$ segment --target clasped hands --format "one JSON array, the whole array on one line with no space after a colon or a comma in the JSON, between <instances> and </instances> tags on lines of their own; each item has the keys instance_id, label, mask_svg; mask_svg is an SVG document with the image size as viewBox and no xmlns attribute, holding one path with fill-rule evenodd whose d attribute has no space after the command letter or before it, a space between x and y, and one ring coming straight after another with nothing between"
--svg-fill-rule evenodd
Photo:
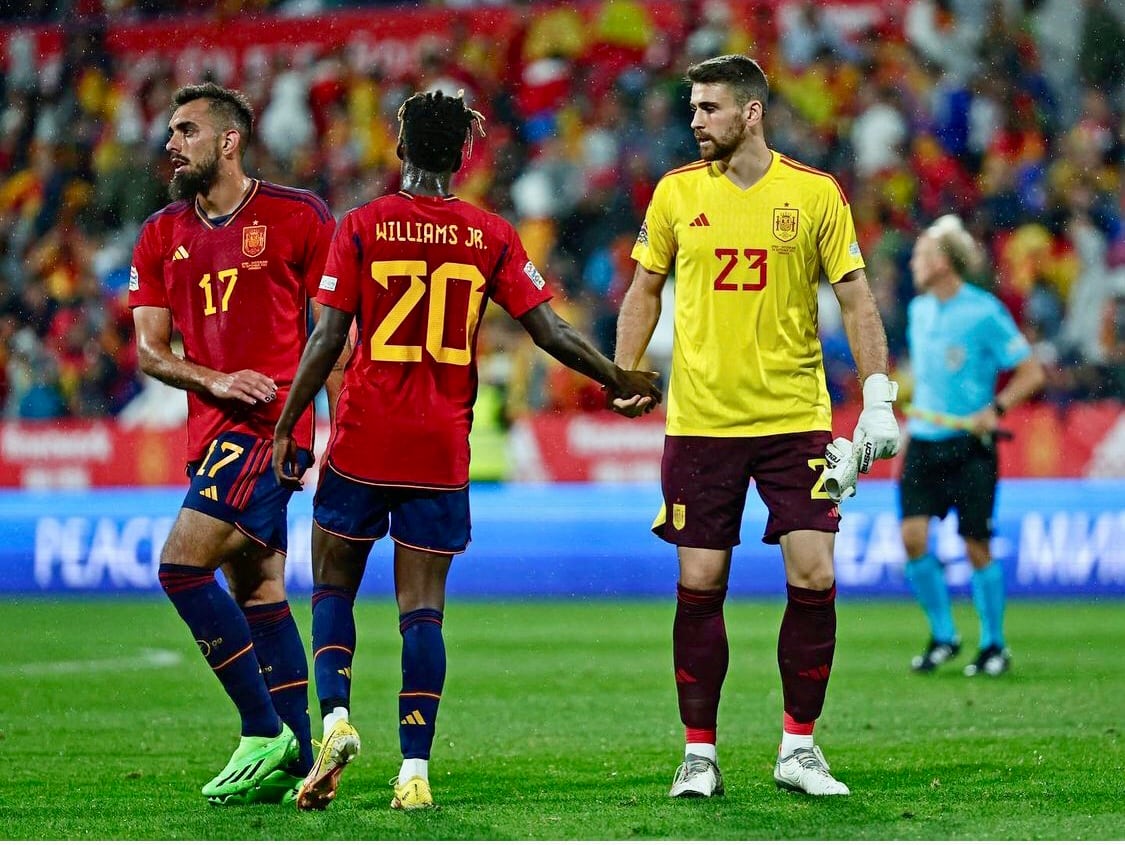
<instances>
[{"instance_id":1,"label":"clasped hands","mask_svg":"<svg viewBox=\"0 0 1125 845\"><path fill-rule=\"evenodd\" d=\"M857 474L869 472L874 460L892 457L898 453L900 442L899 426L891 405L897 396L897 385L884 374L876 373L868 377L863 386L864 406L850 441L846 438L836 438L826 449L826 468L823 476L826 492L837 503L854 494ZM615 386L606 386L608 408L623 416L633 418L651 412L662 399L662 393L657 384L659 373L648 371L622 370Z\"/></svg>"},{"instance_id":2,"label":"clasped hands","mask_svg":"<svg viewBox=\"0 0 1125 845\"><path fill-rule=\"evenodd\" d=\"M627 370L619 370L617 381L614 385L606 385L606 407L623 416L633 418L649 413L662 401L662 392L658 384L659 373L651 371Z\"/></svg>"}]
</instances>

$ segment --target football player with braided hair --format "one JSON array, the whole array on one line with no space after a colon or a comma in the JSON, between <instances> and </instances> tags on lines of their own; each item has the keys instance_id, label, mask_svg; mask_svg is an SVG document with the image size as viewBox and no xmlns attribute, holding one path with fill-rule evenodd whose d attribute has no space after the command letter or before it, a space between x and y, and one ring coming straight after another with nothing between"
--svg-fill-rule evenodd
<instances>
[{"instance_id":1,"label":"football player with braided hair","mask_svg":"<svg viewBox=\"0 0 1125 845\"><path fill-rule=\"evenodd\" d=\"M292 428L325 380L357 318L361 336L346 367L333 436L324 459L315 499L312 543L314 672L325 730L320 753L297 798L298 809L322 809L335 797L342 770L361 749L351 720L350 684L356 640L353 605L373 543L389 533L394 543L394 582L402 640L399 733L403 761L393 787L392 809L413 810L433 806L428 766L446 670L443 632L446 578L454 556L466 550L470 540L468 439L477 387L476 342L481 317L490 298L521 323L537 345L569 367L600 382L611 396L650 411L661 398L656 373L620 369L553 311L545 283L511 224L460 199L450 191L451 174L459 169L475 132L483 137L483 118L462 101L439 91L411 96L399 111L402 190L373 200L345 215L334 238L317 298L323 310L276 426L274 471L282 486L298 488L303 468L298 464Z\"/></svg>"}]
</instances>

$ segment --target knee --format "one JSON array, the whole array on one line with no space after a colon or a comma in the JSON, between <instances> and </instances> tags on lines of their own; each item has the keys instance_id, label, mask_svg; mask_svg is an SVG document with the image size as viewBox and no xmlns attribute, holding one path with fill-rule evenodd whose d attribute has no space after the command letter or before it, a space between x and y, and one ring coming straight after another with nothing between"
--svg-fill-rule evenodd
<instances>
[{"instance_id":1,"label":"knee","mask_svg":"<svg viewBox=\"0 0 1125 845\"><path fill-rule=\"evenodd\" d=\"M408 613L423 609L434 609L444 612L445 594L444 584L414 584L407 586L400 586L396 588L396 602L400 614Z\"/></svg>"},{"instance_id":2,"label":"knee","mask_svg":"<svg viewBox=\"0 0 1125 845\"><path fill-rule=\"evenodd\" d=\"M182 507L166 538L160 556L160 563L197 567L213 571L217 569L228 552L231 534L237 534L237 530L231 526L187 508Z\"/></svg>"},{"instance_id":3,"label":"knee","mask_svg":"<svg viewBox=\"0 0 1125 845\"><path fill-rule=\"evenodd\" d=\"M911 541L904 538L904 547L908 560L915 560L924 556L928 550L928 542L915 540Z\"/></svg>"},{"instance_id":4,"label":"knee","mask_svg":"<svg viewBox=\"0 0 1125 845\"><path fill-rule=\"evenodd\" d=\"M250 587L245 587L240 584L228 583L233 597L238 605L244 607L265 604L273 604L283 602L287 600L284 584L282 580L272 579L258 582Z\"/></svg>"},{"instance_id":5,"label":"knee","mask_svg":"<svg viewBox=\"0 0 1125 845\"><path fill-rule=\"evenodd\" d=\"M973 568L979 570L987 567L991 562L990 544L988 540L982 540L965 538L967 556Z\"/></svg>"},{"instance_id":6,"label":"knee","mask_svg":"<svg viewBox=\"0 0 1125 845\"><path fill-rule=\"evenodd\" d=\"M928 550L928 533L925 527L908 524L903 524L901 534L904 547L908 559L914 560L925 555Z\"/></svg>"},{"instance_id":7,"label":"knee","mask_svg":"<svg viewBox=\"0 0 1125 845\"><path fill-rule=\"evenodd\" d=\"M805 589L820 591L828 590L836 582L832 556L808 558L790 563L787 567L787 583L792 586Z\"/></svg>"},{"instance_id":8,"label":"knee","mask_svg":"<svg viewBox=\"0 0 1125 845\"><path fill-rule=\"evenodd\" d=\"M681 573L678 586L690 591L699 592L714 592L725 591L728 585L728 580L724 574Z\"/></svg>"},{"instance_id":9,"label":"knee","mask_svg":"<svg viewBox=\"0 0 1125 845\"><path fill-rule=\"evenodd\" d=\"M698 549L681 547L678 550L679 574L679 585L691 591L704 592L713 592L726 589L728 583L731 554L731 550Z\"/></svg>"},{"instance_id":10,"label":"knee","mask_svg":"<svg viewBox=\"0 0 1125 845\"><path fill-rule=\"evenodd\" d=\"M163 591L169 599L175 601L174 596L178 593L201 587L208 587L214 580L214 571L207 568L185 565L162 563L158 571L158 581Z\"/></svg>"},{"instance_id":11,"label":"knee","mask_svg":"<svg viewBox=\"0 0 1125 845\"><path fill-rule=\"evenodd\" d=\"M785 567L786 580L789 585L800 588L821 591L829 589L835 583L833 535L822 532L798 532L783 539L782 548Z\"/></svg>"},{"instance_id":12,"label":"knee","mask_svg":"<svg viewBox=\"0 0 1125 845\"><path fill-rule=\"evenodd\" d=\"M314 583L357 593L365 571L367 557L374 541L354 541L345 539L327 532L314 523L312 537L312 554Z\"/></svg>"},{"instance_id":13,"label":"knee","mask_svg":"<svg viewBox=\"0 0 1125 845\"><path fill-rule=\"evenodd\" d=\"M224 572L230 593L238 605L244 607L265 604L272 604L286 601L286 595L283 572L274 572L258 568L241 567L235 572L233 567L225 567Z\"/></svg>"},{"instance_id":14,"label":"knee","mask_svg":"<svg viewBox=\"0 0 1125 845\"><path fill-rule=\"evenodd\" d=\"M822 591L830 589L835 582L835 575L833 570L830 566L826 571L820 568L807 572L793 573L787 578L789 585L809 590Z\"/></svg>"},{"instance_id":15,"label":"knee","mask_svg":"<svg viewBox=\"0 0 1125 845\"><path fill-rule=\"evenodd\" d=\"M169 564L195 566L199 566L198 549L191 541L191 539L182 528L178 520L173 526L168 535L163 546L160 557L161 564Z\"/></svg>"},{"instance_id":16,"label":"knee","mask_svg":"<svg viewBox=\"0 0 1125 845\"><path fill-rule=\"evenodd\" d=\"M228 557L222 568L230 593L237 603L243 607L264 604L275 604L286 600L285 583L285 556L279 553L262 553L258 548L232 557Z\"/></svg>"}]
</instances>

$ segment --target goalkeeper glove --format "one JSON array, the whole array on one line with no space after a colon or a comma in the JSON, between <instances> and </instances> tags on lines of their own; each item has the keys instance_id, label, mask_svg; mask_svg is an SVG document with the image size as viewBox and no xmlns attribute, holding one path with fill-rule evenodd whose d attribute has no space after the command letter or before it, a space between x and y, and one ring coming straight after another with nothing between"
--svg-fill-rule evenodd
<instances>
[{"instance_id":1,"label":"goalkeeper glove","mask_svg":"<svg viewBox=\"0 0 1125 845\"><path fill-rule=\"evenodd\" d=\"M866 379L863 386L864 408L860 415L853 434L853 440L858 452L858 467L860 472L865 473L869 471L874 460L892 457L899 451L899 427L891 404L897 397L898 385L882 373L874 373Z\"/></svg>"},{"instance_id":2,"label":"goalkeeper glove","mask_svg":"<svg viewBox=\"0 0 1125 845\"><path fill-rule=\"evenodd\" d=\"M838 437L825 448L826 468L822 476L822 482L824 489L834 503L839 504L844 499L855 495L858 469L858 450L848 438Z\"/></svg>"}]
</instances>

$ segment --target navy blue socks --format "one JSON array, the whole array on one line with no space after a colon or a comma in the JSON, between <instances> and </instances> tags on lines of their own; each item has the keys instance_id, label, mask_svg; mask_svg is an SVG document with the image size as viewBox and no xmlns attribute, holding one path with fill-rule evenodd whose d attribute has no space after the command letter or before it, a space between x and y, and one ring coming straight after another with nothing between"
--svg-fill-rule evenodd
<instances>
[{"instance_id":1,"label":"navy blue socks","mask_svg":"<svg viewBox=\"0 0 1125 845\"><path fill-rule=\"evenodd\" d=\"M314 673L322 716L329 714L336 707L350 708L351 667L356 643L354 612L355 593L343 588L320 584L314 586L312 598L312 643L314 659Z\"/></svg>"},{"instance_id":2,"label":"navy blue socks","mask_svg":"<svg viewBox=\"0 0 1125 845\"><path fill-rule=\"evenodd\" d=\"M424 608L400 615L400 630L403 639L402 652L402 687L399 698L400 745L403 759L429 759L434 737L435 723L446 673L446 656L442 631L443 613L435 609Z\"/></svg>"},{"instance_id":3,"label":"navy blue socks","mask_svg":"<svg viewBox=\"0 0 1125 845\"><path fill-rule=\"evenodd\" d=\"M308 664L303 642L287 601L242 608L247 620L262 673L277 713L290 728L298 740L300 751L299 757L290 767L291 773L302 776L307 774L314 762L308 706Z\"/></svg>"},{"instance_id":4,"label":"navy blue socks","mask_svg":"<svg viewBox=\"0 0 1125 845\"><path fill-rule=\"evenodd\" d=\"M158 571L160 584L181 617L189 627L205 659L238 709L242 722L241 732L243 736L276 737L281 730L281 723L260 670L247 621L234 599L216 581L213 572L202 568L162 563Z\"/></svg>"}]
</instances>

